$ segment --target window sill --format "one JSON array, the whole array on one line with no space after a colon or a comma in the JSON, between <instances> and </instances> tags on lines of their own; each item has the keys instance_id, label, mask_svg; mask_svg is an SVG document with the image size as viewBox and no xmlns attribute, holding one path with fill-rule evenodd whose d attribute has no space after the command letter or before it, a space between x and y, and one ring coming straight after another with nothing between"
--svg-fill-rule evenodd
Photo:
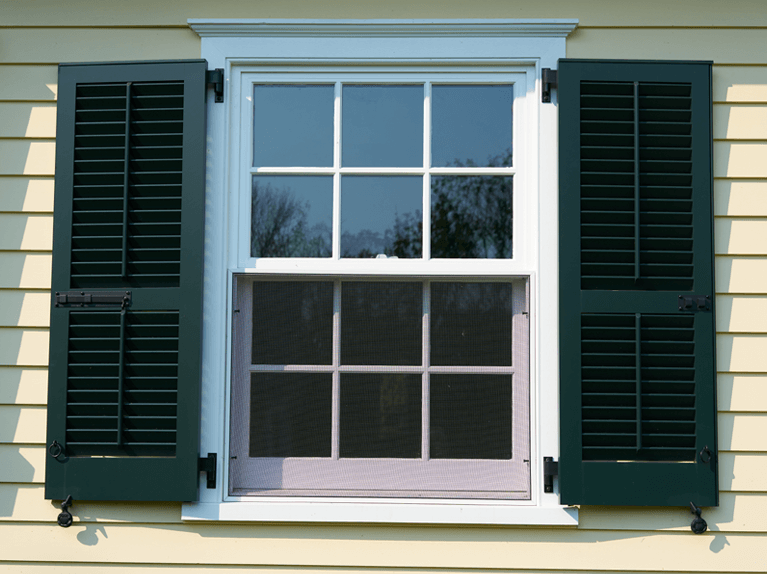
<instances>
[{"instance_id":1,"label":"window sill","mask_svg":"<svg viewBox=\"0 0 767 574\"><path fill-rule=\"evenodd\" d=\"M496 525L569 526L578 526L578 508L557 506L524 506L489 502L463 501L459 503L440 501L388 501L323 499L319 500L271 500L258 501L211 503L187 503L182 506L182 521L276 522L377 523Z\"/></svg>"}]
</instances>

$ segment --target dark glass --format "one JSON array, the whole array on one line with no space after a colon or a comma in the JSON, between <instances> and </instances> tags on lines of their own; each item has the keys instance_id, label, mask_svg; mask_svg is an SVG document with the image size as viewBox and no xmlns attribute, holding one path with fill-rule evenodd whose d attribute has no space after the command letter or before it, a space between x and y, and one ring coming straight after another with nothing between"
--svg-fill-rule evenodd
<instances>
[{"instance_id":1,"label":"dark glass","mask_svg":"<svg viewBox=\"0 0 767 574\"><path fill-rule=\"evenodd\" d=\"M418 258L422 256L422 213L423 181L420 176L343 176L341 180L341 257L368 258L381 254L403 258Z\"/></svg>"},{"instance_id":2,"label":"dark glass","mask_svg":"<svg viewBox=\"0 0 767 574\"><path fill-rule=\"evenodd\" d=\"M341 365L422 365L422 282L343 282L341 294Z\"/></svg>"},{"instance_id":3,"label":"dark glass","mask_svg":"<svg viewBox=\"0 0 767 574\"><path fill-rule=\"evenodd\" d=\"M434 459L512 459L512 375L460 374L435 374L430 377L430 456Z\"/></svg>"},{"instance_id":4,"label":"dark glass","mask_svg":"<svg viewBox=\"0 0 767 574\"><path fill-rule=\"evenodd\" d=\"M331 281L255 281L253 285L253 296L252 363L278 365L299 364L332 365L333 285Z\"/></svg>"},{"instance_id":5,"label":"dark glass","mask_svg":"<svg viewBox=\"0 0 767 574\"><path fill-rule=\"evenodd\" d=\"M431 258L512 258L513 220L513 178L502 176L438 176L431 179Z\"/></svg>"},{"instance_id":6,"label":"dark glass","mask_svg":"<svg viewBox=\"0 0 767 574\"><path fill-rule=\"evenodd\" d=\"M270 176L254 175L252 181L251 253L251 257L330 257L332 253L332 227L333 181L331 176Z\"/></svg>"},{"instance_id":7,"label":"dark glass","mask_svg":"<svg viewBox=\"0 0 767 574\"><path fill-rule=\"evenodd\" d=\"M421 375L392 373L360 374L342 373L340 381L341 402L340 415L340 456L344 458L419 458L421 454Z\"/></svg>"},{"instance_id":8,"label":"dark glass","mask_svg":"<svg viewBox=\"0 0 767 574\"><path fill-rule=\"evenodd\" d=\"M331 167L333 163L333 143L334 85L255 85L254 90L254 166L314 166Z\"/></svg>"},{"instance_id":9,"label":"dark glass","mask_svg":"<svg viewBox=\"0 0 767 574\"><path fill-rule=\"evenodd\" d=\"M328 373L288 373L258 372L251 375L250 434L249 457L331 457L332 374Z\"/></svg>"},{"instance_id":10,"label":"dark glass","mask_svg":"<svg viewBox=\"0 0 767 574\"><path fill-rule=\"evenodd\" d=\"M439 366L510 366L512 362L512 285L508 283L452 283L433 282L431 286L431 313L430 318L431 340L431 364Z\"/></svg>"},{"instance_id":11,"label":"dark glass","mask_svg":"<svg viewBox=\"0 0 767 574\"><path fill-rule=\"evenodd\" d=\"M432 90L432 166L465 166L496 167L512 165L512 117L513 87L509 85L433 85Z\"/></svg>"},{"instance_id":12,"label":"dark glass","mask_svg":"<svg viewBox=\"0 0 767 574\"><path fill-rule=\"evenodd\" d=\"M424 93L423 86L401 85L344 85L342 93L342 166L349 167L418 167L423 166L423 109Z\"/></svg>"}]
</instances>

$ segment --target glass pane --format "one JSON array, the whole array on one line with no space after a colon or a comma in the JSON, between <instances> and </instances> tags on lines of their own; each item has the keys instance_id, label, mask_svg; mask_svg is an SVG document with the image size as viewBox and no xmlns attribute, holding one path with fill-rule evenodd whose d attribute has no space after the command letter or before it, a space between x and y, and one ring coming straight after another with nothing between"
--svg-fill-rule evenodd
<instances>
[{"instance_id":1,"label":"glass pane","mask_svg":"<svg viewBox=\"0 0 767 574\"><path fill-rule=\"evenodd\" d=\"M330 257L332 253L331 233L332 229L333 177L321 176L267 176L255 175L252 180L251 257Z\"/></svg>"},{"instance_id":2,"label":"glass pane","mask_svg":"<svg viewBox=\"0 0 767 574\"><path fill-rule=\"evenodd\" d=\"M423 107L424 95L423 86L411 86L393 85L381 86L359 85L345 85L342 92L342 165L348 167L419 167L423 165Z\"/></svg>"},{"instance_id":3,"label":"glass pane","mask_svg":"<svg viewBox=\"0 0 767 574\"><path fill-rule=\"evenodd\" d=\"M452 85L433 85L432 90L432 166L491 166L496 167L512 165L512 115L513 87L509 85L460 86Z\"/></svg>"},{"instance_id":4,"label":"glass pane","mask_svg":"<svg viewBox=\"0 0 767 574\"><path fill-rule=\"evenodd\" d=\"M331 281L258 281L253 284L252 364L268 364L272 365L305 364L332 365L333 285Z\"/></svg>"},{"instance_id":5,"label":"glass pane","mask_svg":"<svg viewBox=\"0 0 767 574\"><path fill-rule=\"evenodd\" d=\"M422 365L422 283L408 282L343 282L341 297L341 363L345 365Z\"/></svg>"},{"instance_id":6,"label":"glass pane","mask_svg":"<svg viewBox=\"0 0 767 574\"><path fill-rule=\"evenodd\" d=\"M333 165L333 143L334 85L255 85L254 90L254 166L318 166L329 167Z\"/></svg>"},{"instance_id":7,"label":"glass pane","mask_svg":"<svg viewBox=\"0 0 767 574\"><path fill-rule=\"evenodd\" d=\"M251 374L250 437L249 457L331 457L331 445L332 375L328 373L281 373L262 372Z\"/></svg>"},{"instance_id":8,"label":"glass pane","mask_svg":"<svg viewBox=\"0 0 767 574\"><path fill-rule=\"evenodd\" d=\"M512 455L512 375L458 374L437 374L430 377L430 453L432 459L511 459Z\"/></svg>"},{"instance_id":9,"label":"glass pane","mask_svg":"<svg viewBox=\"0 0 767 574\"><path fill-rule=\"evenodd\" d=\"M340 381L341 389L340 426L340 456L346 458L418 458L421 454L421 376L417 374L354 374L342 373Z\"/></svg>"},{"instance_id":10,"label":"glass pane","mask_svg":"<svg viewBox=\"0 0 767 574\"><path fill-rule=\"evenodd\" d=\"M422 253L422 178L418 176L343 176L341 182L341 257L375 257L379 254L404 258L419 258Z\"/></svg>"},{"instance_id":11,"label":"glass pane","mask_svg":"<svg viewBox=\"0 0 767 574\"><path fill-rule=\"evenodd\" d=\"M508 283L449 283L433 282L431 286L431 364L454 366L510 366L512 362L512 285Z\"/></svg>"},{"instance_id":12,"label":"glass pane","mask_svg":"<svg viewBox=\"0 0 767 574\"><path fill-rule=\"evenodd\" d=\"M513 178L498 176L446 176L431 178L431 258L512 258L513 218Z\"/></svg>"}]
</instances>

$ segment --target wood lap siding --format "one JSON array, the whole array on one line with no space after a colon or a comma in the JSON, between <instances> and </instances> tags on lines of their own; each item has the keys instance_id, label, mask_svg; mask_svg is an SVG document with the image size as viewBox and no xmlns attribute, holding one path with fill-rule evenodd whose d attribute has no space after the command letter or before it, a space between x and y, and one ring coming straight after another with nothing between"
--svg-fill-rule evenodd
<instances>
[{"instance_id":1,"label":"wood lap siding","mask_svg":"<svg viewBox=\"0 0 767 574\"><path fill-rule=\"evenodd\" d=\"M258 570L294 574L337 568L356 574L378 569L384 572L504 569L518 571L744 572L763 571L767 528L767 288L767 30L704 27L766 25L767 19L744 1L691 10L666 4L604 8L600 2L530 3L513 7L500 1L448 2L436 9L423 1L373 5L340 2L306 3L302 10L271 0L255 6L244 1L224 0L220 4L148 2L89 15L90 3L73 3L65 14L19 2L2 26L25 25L31 28L0 27L0 379L0 570L6 572L81 571L98 564L110 565L109 572L133 572L137 563L153 574L184 564L206 573L254 566ZM689 530L691 515L683 509L582 507L578 529L222 524L181 523L179 503L75 503L74 526L67 530L54 525L58 508L44 498L46 369L50 282L50 228L52 216L56 62L69 61L199 58L200 40L185 24L187 17L293 18L297 13L306 18L544 18L580 18L580 26L568 41L568 57L710 59L714 61L714 175L720 471L720 507L703 511L712 532L696 537ZM663 27L670 24L700 26L696 28Z\"/></svg>"}]
</instances>

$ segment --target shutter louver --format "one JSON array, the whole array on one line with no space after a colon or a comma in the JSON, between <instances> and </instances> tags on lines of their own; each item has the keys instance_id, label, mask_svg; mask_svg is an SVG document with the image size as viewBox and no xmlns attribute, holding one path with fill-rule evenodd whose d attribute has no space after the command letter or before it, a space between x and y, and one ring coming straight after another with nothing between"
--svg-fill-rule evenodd
<instances>
[{"instance_id":1,"label":"shutter louver","mask_svg":"<svg viewBox=\"0 0 767 574\"><path fill-rule=\"evenodd\" d=\"M53 287L54 291L51 325L48 443L57 442L63 449L61 457L49 457L46 469L46 497L88 500L197 500L202 281L202 238L204 197L205 61L61 65L59 75ZM85 295L72 303L57 295L72 292ZM87 303L90 291L102 294L98 302Z\"/></svg>"},{"instance_id":2,"label":"shutter louver","mask_svg":"<svg viewBox=\"0 0 767 574\"><path fill-rule=\"evenodd\" d=\"M699 452L716 448L716 425L713 309L679 306L679 296L713 298L713 284L710 63L561 60L559 72L560 153L560 405L561 414L560 489L563 504L686 505L692 500L699 506L718 504L716 457L700 456Z\"/></svg>"}]
</instances>

